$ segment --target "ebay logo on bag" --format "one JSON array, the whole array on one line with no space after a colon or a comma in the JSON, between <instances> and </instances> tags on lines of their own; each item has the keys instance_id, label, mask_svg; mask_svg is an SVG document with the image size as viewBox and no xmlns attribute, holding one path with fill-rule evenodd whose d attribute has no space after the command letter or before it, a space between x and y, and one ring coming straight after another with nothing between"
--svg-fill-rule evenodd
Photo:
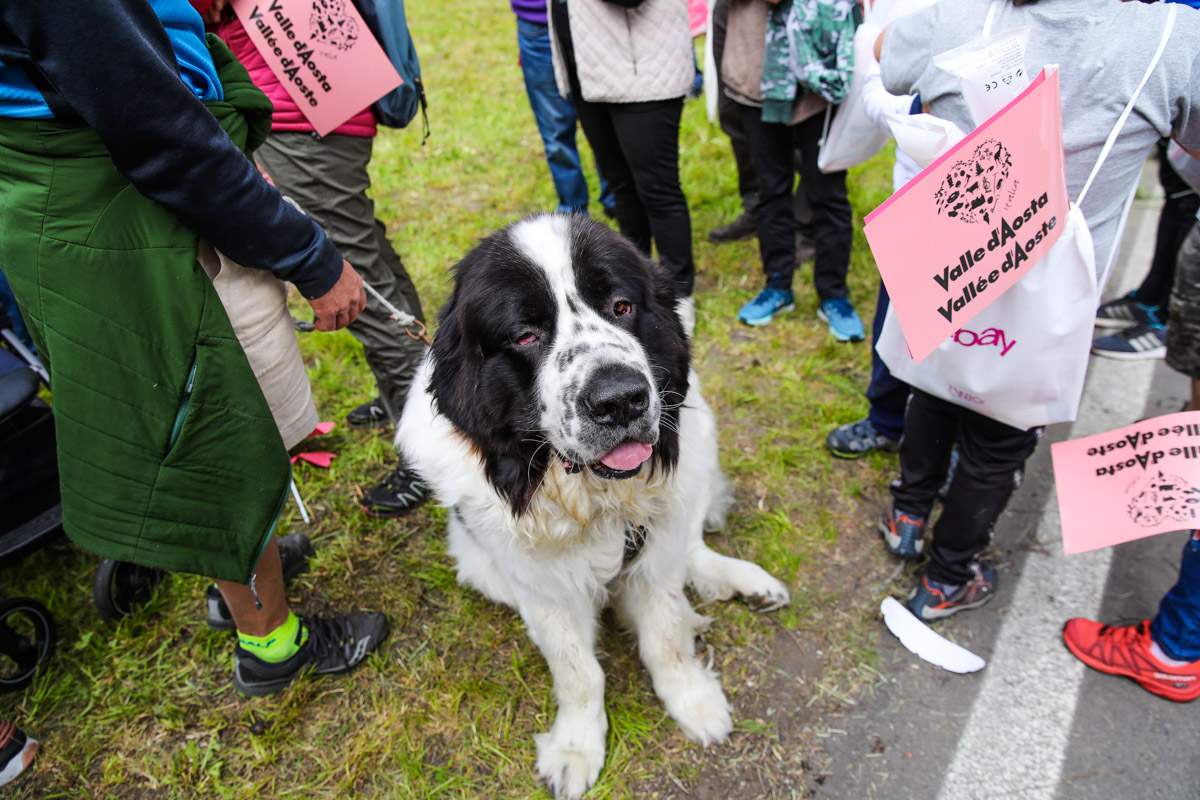
<instances>
[{"instance_id":1,"label":"ebay logo on bag","mask_svg":"<svg viewBox=\"0 0 1200 800\"><path fill-rule=\"evenodd\" d=\"M1003 330L995 328L990 328L978 333L965 329L957 329L952 338L958 344L966 347L981 346L995 346L1001 349L1000 355L1004 357L1015 344L1017 340L1008 340Z\"/></svg>"},{"instance_id":2,"label":"ebay logo on bag","mask_svg":"<svg viewBox=\"0 0 1200 800\"><path fill-rule=\"evenodd\" d=\"M982 398L958 388L948 383L947 388L951 395L965 402L977 405L985 405L986 401Z\"/></svg>"}]
</instances>

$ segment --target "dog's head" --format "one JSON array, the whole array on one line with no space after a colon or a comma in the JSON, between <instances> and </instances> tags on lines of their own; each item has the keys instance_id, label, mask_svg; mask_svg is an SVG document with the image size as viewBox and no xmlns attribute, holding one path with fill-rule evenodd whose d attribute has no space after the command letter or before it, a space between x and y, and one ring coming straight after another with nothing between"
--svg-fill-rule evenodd
<instances>
[{"instance_id":1,"label":"dog's head","mask_svg":"<svg viewBox=\"0 0 1200 800\"><path fill-rule=\"evenodd\" d=\"M440 412L468 437L483 459L487 477L519 515L527 508L547 469L586 469L605 479L631 478L645 468L670 470L678 460L678 412L687 391L689 357L685 335L674 309L678 298L673 281L626 239L600 223L578 215L546 214L523 219L484 239L456 265L454 290L442 311L433 347L433 368L429 388Z\"/></svg>"}]
</instances>

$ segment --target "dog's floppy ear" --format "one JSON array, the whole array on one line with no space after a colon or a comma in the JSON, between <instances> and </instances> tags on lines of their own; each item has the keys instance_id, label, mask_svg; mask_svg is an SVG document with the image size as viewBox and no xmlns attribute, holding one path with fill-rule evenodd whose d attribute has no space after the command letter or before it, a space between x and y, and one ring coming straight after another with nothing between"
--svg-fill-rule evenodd
<instances>
[{"instance_id":1,"label":"dog's floppy ear","mask_svg":"<svg viewBox=\"0 0 1200 800\"><path fill-rule=\"evenodd\" d=\"M475 382L483 363L482 349L477 345L471 346L466 343L458 305L458 293L456 289L441 311L437 330L432 344L433 366L429 389L437 404L438 410L459 428L474 438L477 432L471 430L471 415L467 412L474 404Z\"/></svg>"},{"instance_id":2,"label":"dog's floppy ear","mask_svg":"<svg viewBox=\"0 0 1200 800\"><path fill-rule=\"evenodd\" d=\"M521 404L516 387L508 382L507 376L489 369L481 337L485 334L471 325L471 304L462 278L483 260L482 247L476 247L456 268L459 279L442 311L432 347L433 367L428 387L440 413L469 438L484 460L485 474L518 516L527 509L548 465L551 450L522 430L530 427L512 416L513 407Z\"/></svg>"},{"instance_id":3,"label":"dog's floppy ear","mask_svg":"<svg viewBox=\"0 0 1200 800\"><path fill-rule=\"evenodd\" d=\"M675 280L660 262L654 260L651 264L657 310L651 323L655 326L654 336L641 339L647 343L647 352L657 384L657 389L664 402L657 453L659 462L668 471L677 464L680 448L678 425L680 409L688 391L690 358L688 339L676 309L683 296Z\"/></svg>"}]
</instances>

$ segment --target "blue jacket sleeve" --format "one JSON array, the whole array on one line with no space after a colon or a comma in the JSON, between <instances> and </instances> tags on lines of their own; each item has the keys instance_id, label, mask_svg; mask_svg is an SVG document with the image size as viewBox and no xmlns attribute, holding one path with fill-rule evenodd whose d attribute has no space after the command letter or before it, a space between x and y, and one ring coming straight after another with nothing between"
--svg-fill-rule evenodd
<instances>
[{"instance_id":1,"label":"blue jacket sleeve","mask_svg":"<svg viewBox=\"0 0 1200 800\"><path fill-rule=\"evenodd\" d=\"M282 200L220 127L205 105L183 84L168 36L147 0L0 0L0 59L11 66L30 64L40 73L47 100L57 117L67 116L65 109L98 132L116 167L138 191L167 208L232 259L248 267L267 269L295 285L310 299L326 293L340 277L343 259L318 225Z\"/></svg>"}]
</instances>

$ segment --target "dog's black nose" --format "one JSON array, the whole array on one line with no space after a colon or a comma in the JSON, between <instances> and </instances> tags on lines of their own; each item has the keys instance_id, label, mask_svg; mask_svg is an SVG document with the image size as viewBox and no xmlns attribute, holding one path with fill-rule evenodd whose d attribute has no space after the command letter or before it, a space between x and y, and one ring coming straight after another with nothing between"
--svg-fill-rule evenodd
<instances>
[{"instance_id":1,"label":"dog's black nose","mask_svg":"<svg viewBox=\"0 0 1200 800\"><path fill-rule=\"evenodd\" d=\"M581 402L585 415L598 424L608 426L627 426L644 415L649 407L650 399L650 388L646 379L640 372L618 365L612 365L597 370L588 382L581 395Z\"/></svg>"}]
</instances>

